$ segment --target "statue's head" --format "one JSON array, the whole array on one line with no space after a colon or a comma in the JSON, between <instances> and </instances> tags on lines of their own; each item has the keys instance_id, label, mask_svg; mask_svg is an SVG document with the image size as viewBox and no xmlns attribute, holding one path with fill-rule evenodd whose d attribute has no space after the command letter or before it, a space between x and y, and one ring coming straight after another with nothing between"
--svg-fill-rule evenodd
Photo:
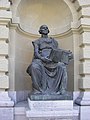
<instances>
[{"instance_id":1,"label":"statue's head","mask_svg":"<svg viewBox=\"0 0 90 120\"><path fill-rule=\"evenodd\" d=\"M39 33L42 34L47 35L49 33L49 29L48 29L47 25L42 25L39 30Z\"/></svg>"}]
</instances>

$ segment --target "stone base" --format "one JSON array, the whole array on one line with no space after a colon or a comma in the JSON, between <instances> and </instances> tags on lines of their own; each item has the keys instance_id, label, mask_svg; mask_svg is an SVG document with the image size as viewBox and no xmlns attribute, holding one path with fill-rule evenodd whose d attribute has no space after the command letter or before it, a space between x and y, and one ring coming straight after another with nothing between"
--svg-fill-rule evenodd
<instances>
[{"instance_id":1,"label":"stone base","mask_svg":"<svg viewBox=\"0 0 90 120\"><path fill-rule=\"evenodd\" d=\"M0 92L0 107L13 107L14 105L14 103L8 95L8 92Z\"/></svg>"},{"instance_id":2,"label":"stone base","mask_svg":"<svg viewBox=\"0 0 90 120\"><path fill-rule=\"evenodd\" d=\"M51 119L56 120L61 120L59 119L64 120L72 120L73 116L73 101L71 100L58 100L54 101L56 100L52 101L32 101L28 98L29 109L26 113L26 115L29 119L30 120L53 120Z\"/></svg>"},{"instance_id":3,"label":"stone base","mask_svg":"<svg viewBox=\"0 0 90 120\"><path fill-rule=\"evenodd\" d=\"M15 105L14 110L14 120L28 120L28 118L26 116L26 110L28 109L28 105L27 101L21 101L23 102L19 102Z\"/></svg>"},{"instance_id":4,"label":"stone base","mask_svg":"<svg viewBox=\"0 0 90 120\"><path fill-rule=\"evenodd\" d=\"M0 120L13 120L14 118L14 114L13 116L14 110L13 109L14 103L8 95L8 92L0 92Z\"/></svg>"},{"instance_id":5,"label":"stone base","mask_svg":"<svg viewBox=\"0 0 90 120\"><path fill-rule=\"evenodd\" d=\"M49 100L72 100L73 98L73 94L70 92L68 92L62 95L54 94L46 95L48 94L43 95L45 94L32 94L32 92L29 96L30 99L34 101L35 99L35 101L46 100L44 101Z\"/></svg>"},{"instance_id":6,"label":"stone base","mask_svg":"<svg viewBox=\"0 0 90 120\"><path fill-rule=\"evenodd\" d=\"M7 108L9 107L5 107L1 108L0 106L0 120L14 120L13 112L13 108L11 107Z\"/></svg>"},{"instance_id":7,"label":"stone base","mask_svg":"<svg viewBox=\"0 0 90 120\"><path fill-rule=\"evenodd\" d=\"M86 92L81 92L79 96L78 98L77 96L77 100L76 98L75 103L79 105L80 107L79 111L80 109L80 120L90 120L90 92L88 92L84 91Z\"/></svg>"},{"instance_id":8,"label":"stone base","mask_svg":"<svg viewBox=\"0 0 90 120\"><path fill-rule=\"evenodd\" d=\"M30 111L30 109L27 101L21 101L23 102L19 102L15 105L14 110L14 117L15 115L14 120L29 120L28 116L27 118L26 116L27 112L25 111ZM79 106L75 105L73 107L73 119L71 120L80 120L78 119L79 113ZM38 117L36 118L32 117L34 118L30 118L30 120L35 119L33 120L37 119L35 120L41 120L45 119L46 120L51 119L52 120L56 118L46 117L48 118L44 117L42 118ZM63 116L63 118L64 120L68 119L70 120L71 118L69 117L67 118ZM55 120L58 120L58 116L57 119ZM33 111L35 111L34 109ZM38 111L39 111L39 110L38 109ZM65 118L66 119L64 119L64 118ZM62 119L61 118L61 120L62 120ZM69 119L69 118L70 118L70 119Z\"/></svg>"}]
</instances>

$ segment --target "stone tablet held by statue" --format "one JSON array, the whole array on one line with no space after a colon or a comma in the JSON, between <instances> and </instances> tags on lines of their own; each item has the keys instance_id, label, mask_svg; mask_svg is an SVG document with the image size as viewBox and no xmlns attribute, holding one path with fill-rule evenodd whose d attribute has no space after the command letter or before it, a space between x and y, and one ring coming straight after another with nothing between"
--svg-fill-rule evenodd
<instances>
[{"instance_id":1,"label":"stone tablet held by statue","mask_svg":"<svg viewBox=\"0 0 90 120\"><path fill-rule=\"evenodd\" d=\"M66 93L67 89L67 72L66 67L73 58L72 52L58 48L58 43L54 38L48 37L49 30L47 26L46 25L42 25L39 30L39 32L41 35L42 36L38 39L32 42L34 49L34 57L33 55L32 63L28 66L27 71L27 73L31 76L32 82L32 94L37 95L61 95Z\"/></svg>"}]
</instances>

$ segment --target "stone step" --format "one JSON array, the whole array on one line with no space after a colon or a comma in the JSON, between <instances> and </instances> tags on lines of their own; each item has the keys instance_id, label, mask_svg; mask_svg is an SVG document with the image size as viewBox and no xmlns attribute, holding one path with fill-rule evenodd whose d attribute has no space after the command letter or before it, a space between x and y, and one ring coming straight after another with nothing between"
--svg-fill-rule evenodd
<instances>
[{"instance_id":1,"label":"stone step","mask_svg":"<svg viewBox=\"0 0 90 120\"><path fill-rule=\"evenodd\" d=\"M20 102L16 104L14 108L14 112L15 120L28 120L28 118L26 116L26 112L29 108L28 109L28 105L27 101L22 101L24 102Z\"/></svg>"},{"instance_id":2,"label":"stone step","mask_svg":"<svg viewBox=\"0 0 90 120\"><path fill-rule=\"evenodd\" d=\"M21 120L19 119L24 120L29 120L26 116L26 112L30 110L28 104L28 102L27 101L23 101L18 103L15 105L14 111L15 119L16 120ZM79 106L75 105L74 104L73 111L73 118L71 119L76 120L80 120L78 119L79 117ZM40 120L40 118L35 118L38 120L39 119ZM38 113L38 112L37 111L37 113ZM55 112L54 113L55 115ZM65 113L64 112L64 114L65 114Z\"/></svg>"}]
</instances>

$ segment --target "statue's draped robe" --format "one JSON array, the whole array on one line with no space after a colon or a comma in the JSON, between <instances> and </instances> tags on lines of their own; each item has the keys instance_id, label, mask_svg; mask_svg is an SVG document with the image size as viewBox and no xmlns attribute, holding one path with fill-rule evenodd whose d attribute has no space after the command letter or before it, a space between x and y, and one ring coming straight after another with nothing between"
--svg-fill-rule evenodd
<instances>
[{"instance_id":1,"label":"statue's draped robe","mask_svg":"<svg viewBox=\"0 0 90 120\"><path fill-rule=\"evenodd\" d=\"M31 77L32 79L33 92L35 93L52 94L57 93L57 94L61 92L62 90L66 90L67 86L67 75L66 68L65 64L60 62L56 63L52 62L48 63L44 62L37 57L36 49L35 46L37 46L38 47L38 52L40 56L45 57L49 57L50 53L52 49L58 49L58 45L57 41L52 38L41 38L33 42L34 48L34 56L31 64L28 68L27 71Z\"/></svg>"}]
</instances>

